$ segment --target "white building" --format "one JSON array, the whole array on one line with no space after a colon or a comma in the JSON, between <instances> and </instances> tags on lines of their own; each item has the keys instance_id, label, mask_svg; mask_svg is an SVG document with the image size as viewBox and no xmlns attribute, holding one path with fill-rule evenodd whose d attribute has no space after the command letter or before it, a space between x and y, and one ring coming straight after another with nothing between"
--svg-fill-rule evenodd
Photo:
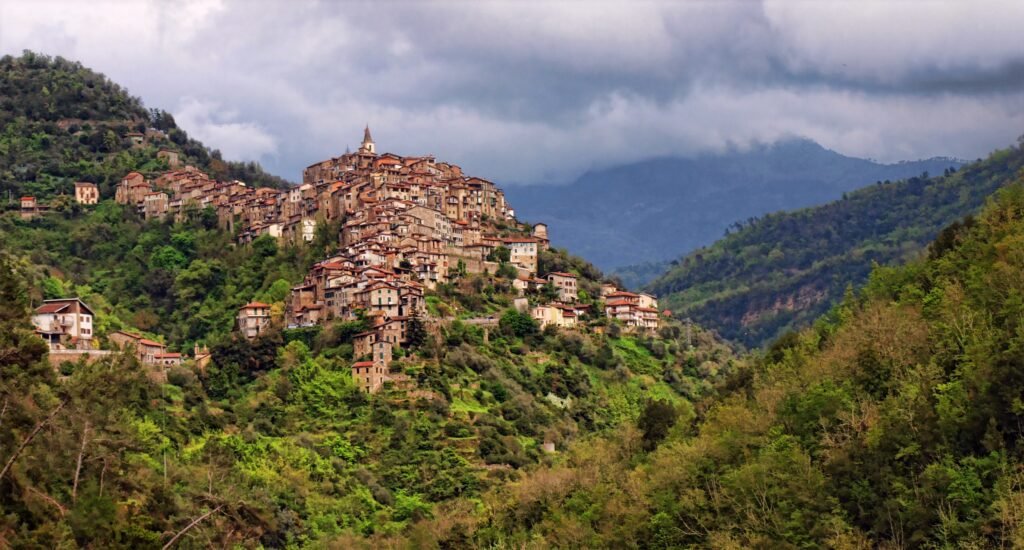
<instances>
[{"instance_id":1,"label":"white building","mask_svg":"<svg viewBox=\"0 0 1024 550\"><path fill-rule=\"evenodd\" d=\"M92 349L94 312L78 298L46 300L34 312L32 316L32 322L37 332L49 345L51 349Z\"/></svg>"}]
</instances>

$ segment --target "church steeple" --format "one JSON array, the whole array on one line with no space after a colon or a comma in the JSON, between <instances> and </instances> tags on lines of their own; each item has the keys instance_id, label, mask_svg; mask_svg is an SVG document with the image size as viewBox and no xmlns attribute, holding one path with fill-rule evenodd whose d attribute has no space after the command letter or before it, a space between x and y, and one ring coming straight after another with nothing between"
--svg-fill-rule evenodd
<instances>
[{"instance_id":1,"label":"church steeple","mask_svg":"<svg viewBox=\"0 0 1024 550\"><path fill-rule=\"evenodd\" d=\"M368 153L375 154L375 145L372 139L371 135L370 130L367 124L364 130L364 137L358 152L364 153Z\"/></svg>"}]
</instances>

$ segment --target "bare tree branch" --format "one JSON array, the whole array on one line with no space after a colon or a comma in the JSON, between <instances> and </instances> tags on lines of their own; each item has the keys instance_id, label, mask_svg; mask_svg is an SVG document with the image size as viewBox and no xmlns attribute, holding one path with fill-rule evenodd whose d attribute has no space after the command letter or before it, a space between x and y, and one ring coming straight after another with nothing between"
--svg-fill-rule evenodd
<instances>
[{"instance_id":1,"label":"bare tree branch","mask_svg":"<svg viewBox=\"0 0 1024 550\"><path fill-rule=\"evenodd\" d=\"M67 511L65 507L52 497L33 487L29 486L27 490L37 495L52 505L57 508L60 513L61 517L65 516Z\"/></svg>"},{"instance_id":2,"label":"bare tree branch","mask_svg":"<svg viewBox=\"0 0 1024 550\"><path fill-rule=\"evenodd\" d=\"M87 439L90 425L88 420L86 420L83 429L81 445L77 460L72 489L72 499L73 503L77 501L77 489L79 482L83 459L84 454L87 443Z\"/></svg>"},{"instance_id":3,"label":"bare tree branch","mask_svg":"<svg viewBox=\"0 0 1024 550\"><path fill-rule=\"evenodd\" d=\"M24 449L32 440L44 426L48 424L65 405L67 401L62 401L47 417L38 423L34 429L22 442L9 459L4 467L0 472L0 479L3 478Z\"/></svg>"},{"instance_id":4,"label":"bare tree branch","mask_svg":"<svg viewBox=\"0 0 1024 550\"><path fill-rule=\"evenodd\" d=\"M9 401L9 397L5 396L2 410L0 410L0 423L2 423L2 421L5 416L6 412L8 408Z\"/></svg>"},{"instance_id":5,"label":"bare tree branch","mask_svg":"<svg viewBox=\"0 0 1024 550\"><path fill-rule=\"evenodd\" d=\"M181 536L201 522L224 507L224 503L220 505L199 517L194 520L188 525L172 537L162 548L162 550L166 550L172 546Z\"/></svg>"}]
</instances>

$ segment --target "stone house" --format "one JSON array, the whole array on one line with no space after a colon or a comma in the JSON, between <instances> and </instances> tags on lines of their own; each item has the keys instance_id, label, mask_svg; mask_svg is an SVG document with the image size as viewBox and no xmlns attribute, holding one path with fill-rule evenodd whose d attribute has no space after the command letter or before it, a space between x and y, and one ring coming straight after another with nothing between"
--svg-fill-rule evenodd
<instances>
[{"instance_id":1,"label":"stone house","mask_svg":"<svg viewBox=\"0 0 1024 550\"><path fill-rule=\"evenodd\" d=\"M142 147L145 143L145 136L143 133L135 132L130 132L126 134L126 137L134 148Z\"/></svg>"},{"instance_id":2,"label":"stone house","mask_svg":"<svg viewBox=\"0 0 1024 550\"><path fill-rule=\"evenodd\" d=\"M143 363L150 364L156 364L156 357L166 353L166 345L160 342L148 339L141 335L119 330L108 335L107 338L113 348L120 350L124 350L133 351L138 360Z\"/></svg>"},{"instance_id":3,"label":"stone house","mask_svg":"<svg viewBox=\"0 0 1024 550\"><path fill-rule=\"evenodd\" d=\"M176 366L180 366L182 362L182 353L171 352L169 353L155 354L153 364L165 368Z\"/></svg>"},{"instance_id":4,"label":"stone house","mask_svg":"<svg viewBox=\"0 0 1024 550\"><path fill-rule=\"evenodd\" d=\"M556 304L536 305L531 311L531 317L539 324L542 329L550 325L562 328L571 328L577 326L577 316L574 310L570 307L560 307Z\"/></svg>"},{"instance_id":5,"label":"stone house","mask_svg":"<svg viewBox=\"0 0 1024 550\"><path fill-rule=\"evenodd\" d=\"M115 192L115 200L120 204L130 204L134 205L142 202L146 194L152 192L152 188L150 184L146 182L144 176L138 172L130 172L121 181L118 185Z\"/></svg>"},{"instance_id":6,"label":"stone house","mask_svg":"<svg viewBox=\"0 0 1024 550\"><path fill-rule=\"evenodd\" d=\"M241 307L237 316L238 328L247 339L253 339L265 332L270 323L270 305L258 302L251 302Z\"/></svg>"},{"instance_id":7,"label":"stone house","mask_svg":"<svg viewBox=\"0 0 1024 550\"><path fill-rule=\"evenodd\" d=\"M46 209L46 207L38 203L35 197L31 196L24 196L20 198L20 218L24 220L31 219L37 215L43 213Z\"/></svg>"},{"instance_id":8,"label":"stone house","mask_svg":"<svg viewBox=\"0 0 1024 550\"><path fill-rule=\"evenodd\" d=\"M559 300L565 302L574 302L578 299L577 277L571 273L559 272L553 272L548 275L547 279L555 288L559 294Z\"/></svg>"},{"instance_id":9,"label":"stone house","mask_svg":"<svg viewBox=\"0 0 1024 550\"><path fill-rule=\"evenodd\" d=\"M144 218L148 220L163 218L168 210L168 204L169 198L167 194L162 192L151 192L144 195L141 208Z\"/></svg>"},{"instance_id":10,"label":"stone house","mask_svg":"<svg viewBox=\"0 0 1024 550\"><path fill-rule=\"evenodd\" d=\"M649 308L658 309L658 302L656 297L650 294L646 293L639 293L638 305L643 308Z\"/></svg>"},{"instance_id":11,"label":"stone house","mask_svg":"<svg viewBox=\"0 0 1024 550\"><path fill-rule=\"evenodd\" d=\"M533 225L532 236L535 240L536 238L541 249L546 250L550 247L550 241L548 235L548 226L544 223L537 223Z\"/></svg>"},{"instance_id":12,"label":"stone house","mask_svg":"<svg viewBox=\"0 0 1024 550\"><path fill-rule=\"evenodd\" d=\"M174 169L180 165L179 152L164 148L161 148L157 154L157 158L165 160L169 168Z\"/></svg>"},{"instance_id":13,"label":"stone house","mask_svg":"<svg viewBox=\"0 0 1024 550\"><path fill-rule=\"evenodd\" d=\"M531 273L536 273L537 267L538 241L533 238L506 238L501 241L510 251L510 263L516 266L527 270Z\"/></svg>"},{"instance_id":14,"label":"stone house","mask_svg":"<svg viewBox=\"0 0 1024 550\"><path fill-rule=\"evenodd\" d=\"M75 182L75 199L78 204L92 205L97 204L99 197L98 187L94 183L88 182Z\"/></svg>"},{"instance_id":15,"label":"stone house","mask_svg":"<svg viewBox=\"0 0 1024 550\"><path fill-rule=\"evenodd\" d=\"M380 341L372 343L371 350L371 360L357 362L352 365L352 374L357 388L367 393L377 393L383 386L384 382L388 379L392 357L392 343Z\"/></svg>"}]
</instances>

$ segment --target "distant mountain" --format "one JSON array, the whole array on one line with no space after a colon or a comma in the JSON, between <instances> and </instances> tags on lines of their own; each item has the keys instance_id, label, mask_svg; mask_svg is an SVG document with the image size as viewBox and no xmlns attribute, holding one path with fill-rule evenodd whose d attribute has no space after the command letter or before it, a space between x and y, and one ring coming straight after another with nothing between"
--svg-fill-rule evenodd
<instances>
[{"instance_id":1,"label":"distant mountain","mask_svg":"<svg viewBox=\"0 0 1024 550\"><path fill-rule=\"evenodd\" d=\"M877 181L902 179L928 172L934 174L962 163L946 158L888 164L844 156L805 139L794 139L741 151L690 158L658 158L586 173L569 185L505 186L506 193L521 219L545 221L550 226L554 243L590 260L603 269L670 259L715 241L732 223L771 212L817 205L842 197L843 193Z\"/></svg>"},{"instance_id":2,"label":"distant mountain","mask_svg":"<svg viewBox=\"0 0 1024 550\"><path fill-rule=\"evenodd\" d=\"M977 210L994 191L1017 178L1024 165L1024 150L1012 148L993 153L988 159L964 166L954 173L928 178L914 177L891 184L872 185L823 206L762 217L706 248L699 249L673 263L674 267L646 288L662 297L662 305L705 326L718 330L722 336L752 346L762 345L788 329L809 324L841 299L846 288L863 284L874 265L899 262L916 256L944 227Z\"/></svg>"}]
</instances>

